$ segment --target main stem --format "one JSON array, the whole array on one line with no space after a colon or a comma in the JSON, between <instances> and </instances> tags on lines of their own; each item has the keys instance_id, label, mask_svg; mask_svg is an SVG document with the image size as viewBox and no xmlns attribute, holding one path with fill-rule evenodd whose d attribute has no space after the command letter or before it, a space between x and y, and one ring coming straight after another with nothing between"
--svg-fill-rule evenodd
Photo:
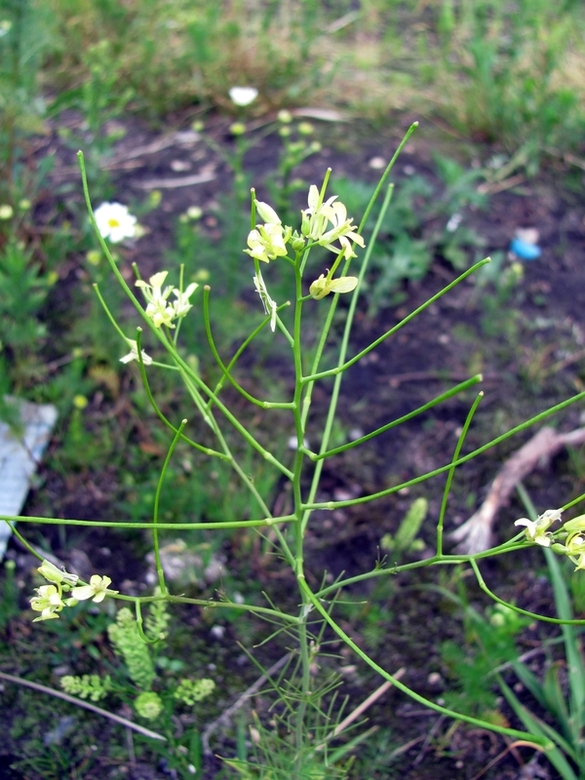
<instances>
[{"instance_id":1,"label":"main stem","mask_svg":"<svg viewBox=\"0 0 585 780\"><path fill-rule=\"evenodd\" d=\"M300 699L295 718L295 734L296 754L294 764L294 779L302 777L305 736L305 723L308 700L310 693L310 658L307 622L308 615L312 607L303 584L305 580L304 569L304 555L303 542L304 538L303 507L301 488L301 478L304 455L303 450L305 420L302 414L302 398L304 387L302 380L303 373L301 335L302 309L302 277L298 262L295 266L295 304L293 338L293 353L295 374L294 415L297 445L293 471L293 493L295 521L294 526L294 540L295 574L298 583L301 600L301 608L298 627L298 635L301 670L301 682Z\"/></svg>"}]
</instances>

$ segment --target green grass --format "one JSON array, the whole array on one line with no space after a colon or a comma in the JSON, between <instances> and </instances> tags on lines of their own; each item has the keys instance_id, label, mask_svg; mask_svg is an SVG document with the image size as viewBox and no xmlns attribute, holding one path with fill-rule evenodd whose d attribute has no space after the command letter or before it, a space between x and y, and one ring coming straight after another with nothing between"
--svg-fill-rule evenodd
<instances>
[{"instance_id":1,"label":"green grass","mask_svg":"<svg viewBox=\"0 0 585 780\"><path fill-rule=\"evenodd\" d=\"M268 3L233 0L221 4L183 0L131 0L123 4L109 0L32 0L36 12L37 6L51 13L35 22L46 57L39 84L59 109L68 104L82 109L89 99L85 86L98 74L107 74L108 86L100 98L118 109L125 107L159 119L172 110L190 108L196 113L212 106L235 113L226 91L235 84L252 84L261 91L254 113L298 105L332 105L383 122L391 112L406 109L446 122L460 136L499 142L511 151L527 143L532 156L578 146L578 132L583 126L585 55L581 44L585 33L585 10L580 2L551 3L544 0L520 0L513 4L498 0L477 2L444 0L432 3L362 0L357 9L349 2L326 4L313 0L282 0Z\"/></svg>"}]
</instances>

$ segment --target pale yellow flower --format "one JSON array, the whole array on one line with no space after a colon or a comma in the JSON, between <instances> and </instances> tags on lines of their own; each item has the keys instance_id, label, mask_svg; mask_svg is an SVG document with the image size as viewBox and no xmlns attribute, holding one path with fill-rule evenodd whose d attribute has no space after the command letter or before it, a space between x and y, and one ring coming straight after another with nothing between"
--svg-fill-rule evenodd
<instances>
[{"instance_id":1,"label":"pale yellow flower","mask_svg":"<svg viewBox=\"0 0 585 780\"><path fill-rule=\"evenodd\" d=\"M167 301L173 290L173 286L167 286L163 289L164 283L168 274L167 270L155 274L149 278L149 284L142 280L135 281L136 286L141 288L147 301L146 314L157 328L166 325L167 327L174 328L173 320L176 315L174 306Z\"/></svg>"},{"instance_id":2,"label":"pale yellow flower","mask_svg":"<svg viewBox=\"0 0 585 780\"><path fill-rule=\"evenodd\" d=\"M74 599L80 600L86 600L91 598L95 603L99 603L103 601L107 593L114 594L119 592L117 591L108 590L108 587L111 583L111 579L107 576L102 576L96 574L91 576L88 585L80 586L73 588L71 594Z\"/></svg>"},{"instance_id":3,"label":"pale yellow flower","mask_svg":"<svg viewBox=\"0 0 585 780\"><path fill-rule=\"evenodd\" d=\"M347 293L354 290L358 283L357 277L351 276L328 280L322 273L319 278L310 285L310 294L314 299L319 300L331 293Z\"/></svg>"},{"instance_id":4,"label":"pale yellow flower","mask_svg":"<svg viewBox=\"0 0 585 780\"><path fill-rule=\"evenodd\" d=\"M553 523L561 518L562 510L547 510L534 521L524 518L519 519L513 524L516 526L526 526L525 535L528 540L545 547L550 547L551 543L551 536L548 530Z\"/></svg>"},{"instance_id":5,"label":"pale yellow flower","mask_svg":"<svg viewBox=\"0 0 585 780\"><path fill-rule=\"evenodd\" d=\"M352 248L352 242L357 243L361 248L365 246L363 238L356 232L357 228L353 224L353 220L347 217L347 210L344 204L338 202L336 196L331 196L325 202L320 203L321 195L316 185L310 185L308 200L308 208L302 212L301 234L336 254L340 254L347 259L351 259L355 254ZM339 247L333 245L337 240L341 246Z\"/></svg>"},{"instance_id":6,"label":"pale yellow flower","mask_svg":"<svg viewBox=\"0 0 585 780\"><path fill-rule=\"evenodd\" d=\"M120 358L120 362L127 363L135 360L138 361L138 351L137 342L133 340L127 338L127 342L130 347L130 352L126 355ZM151 365L153 361L151 357L143 350L141 350L142 361L144 365Z\"/></svg>"},{"instance_id":7,"label":"pale yellow flower","mask_svg":"<svg viewBox=\"0 0 585 780\"><path fill-rule=\"evenodd\" d=\"M44 585L37 589L37 596L31 598L30 602L31 608L35 611L41 612L41 615L32 621L35 622L51 619L57 619L61 610L65 607L65 603L63 602L59 588L55 585Z\"/></svg>"},{"instance_id":8,"label":"pale yellow flower","mask_svg":"<svg viewBox=\"0 0 585 780\"><path fill-rule=\"evenodd\" d=\"M260 225L249 233L247 240L249 248L243 250L253 258L263 262L268 262L279 257L283 257L287 255L286 242L290 236L290 229L285 230L281 224L268 222L264 225Z\"/></svg>"}]
</instances>

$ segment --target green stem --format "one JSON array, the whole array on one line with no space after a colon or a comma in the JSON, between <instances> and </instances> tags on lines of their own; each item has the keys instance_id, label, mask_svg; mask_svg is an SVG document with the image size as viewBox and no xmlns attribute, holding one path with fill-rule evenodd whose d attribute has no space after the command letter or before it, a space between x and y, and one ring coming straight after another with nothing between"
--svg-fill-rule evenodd
<instances>
[{"instance_id":1,"label":"green stem","mask_svg":"<svg viewBox=\"0 0 585 780\"><path fill-rule=\"evenodd\" d=\"M270 318L268 315L263 322L258 325L246 339L242 343L226 367L226 373L230 373L240 357L249 345L266 326L270 322ZM214 396L217 396L223 387L226 376L222 375L213 392ZM206 408L211 408L212 400L208 400ZM277 308L279 310L289 305L289 303L286 303ZM283 332L290 337L286 328ZM290 343L292 347L292 337Z\"/></svg>"},{"instance_id":2,"label":"green stem","mask_svg":"<svg viewBox=\"0 0 585 780\"><path fill-rule=\"evenodd\" d=\"M443 554L443 535L444 521L450 489L455 471L455 466L448 472L441 505L437 528L436 554L439 556ZM470 425L476 410L484 394L482 390L478 395L474 401L470 410L458 439L452 460L455 462L458 458Z\"/></svg>"},{"instance_id":3,"label":"green stem","mask_svg":"<svg viewBox=\"0 0 585 780\"><path fill-rule=\"evenodd\" d=\"M273 402L263 401L254 397L243 388L234 378L222 361L216 346L211 329L211 325L209 313L209 300L210 286L204 287L204 322L209 345L213 355L224 376L240 394L244 397L251 403L265 409L290 409L294 408L294 402Z\"/></svg>"},{"instance_id":4,"label":"green stem","mask_svg":"<svg viewBox=\"0 0 585 780\"><path fill-rule=\"evenodd\" d=\"M30 553L42 562L44 560L44 556L37 551L22 535L15 526L14 524L17 519L20 520L23 518L11 518L2 517L1 519L7 521L11 526L12 532L19 541L23 546Z\"/></svg>"},{"instance_id":5,"label":"green stem","mask_svg":"<svg viewBox=\"0 0 585 780\"><path fill-rule=\"evenodd\" d=\"M417 128L419 123L415 121L408 129L380 179L373 193L367 206L357 231L360 235L366 224L374 204L385 185L386 181L398 158L411 136Z\"/></svg>"},{"instance_id":6,"label":"green stem","mask_svg":"<svg viewBox=\"0 0 585 780\"><path fill-rule=\"evenodd\" d=\"M168 594L138 597L119 594L110 596L116 600L134 604L136 610L136 603L149 604L162 601L175 604L182 604L199 606L207 610L216 609L226 609L255 614L273 623L287 623L291 626L296 626L299 621L297 616L287 614L275 609L227 601L215 601Z\"/></svg>"},{"instance_id":7,"label":"green stem","mask_svg":"<svg viewBox=\"0 0 585 780\"><path fill-rule=\"evenodd\" d=\"M16 516L0 515L0 520L9 523L35 523L48 525L88 527L122 529L152 529L152 522L84 520L69 518L50 518L35 516ZM156 527L160 530L202 530L270 527L295 521L297 517L293 514L276 517L268 516L261 519L232 521L178 523L158 523ZM30 548L31 552L42 560L42 556ZM14 528L15 533L18 537L18 531Z\"/></svg>"},{"instance_id":8,"label":"green stem","mask_svg":"<svg viewBox=\"0 0 585 780\"><path fill-rule=\"evenodd\" d=\"M585 398L585 391L584 391L544 411L495 438L485 444L453 462L417 477L381 491L357 498L345 501L309 502L304 506L304 510L325 509L332 510L352 505L366 503L392 494L406 487L413 486L443 473L472 459L514 435L542 421L548 417Z\"/></svg>"},{"instance_id":9,"label":"green stem","mask_svg":"<svg viewBox=\"0 0 585 780\"><path fill-rule=\"evenodd\" d=\"M160 641L159 637L152 638L148 638L144 631L143 626L143 622L141 606L142 603L140 599L135 599L134 606L135 606L136 624L137 630L140 637L145 644L149 644L153 645ZM166 590L162 593L166 596Z\"/></svg>"},{"instance_id":10,"label":"green stem","mask_svg":"<svg viewBox=\"0 0 585 780\"><path fill-rule=\"evenodd\" d=\"M283 474L288 478L292 480L293 473L287 468L270 452L264 448L240 422L214 393L180 356L175 350L172 356L180 370L183 379L204 420L209 424L215 434L219 437L219 427L208 407L199 395L199 391L205 393L208 397L218 408L224 416L248 443Z\"/></svg>"},{"instance_id":11,"label":"green stem","mask_svg":"<svg viewBox=\"0 0 585 780\"><path fill-rule=\"evenodd\" d=\"M507 602L500 598L488 588L480 572L477 562L472 558L470 562L477 580L480 589L496 602L518 613L543 622L564 625L585 625L585 620L581 619L569 619L555 618L542 615L525 610L510 602Z\"/></svg>"},{"instance_id":12,"label":"green stem","mask_svg":"<svg viewBox=\"0 0 585 780\"><path fill-rule=\"evenodd\" d=\"M294 528L295 541L294 554L294 570L298 583L304 578L304 529L302 525L302 504L301 479L304 456L303 452L305 431L302 410L303 387L301 380L303 371L302 362L302 275L298 265L295 269L295 303L293 333L293 355L295 376L294 403L293 411L297 444L293 469L293 498L296 521ZM294 778L302 777L304 734L307 704L310 693L310 670L309 641L307 629L307 617L310 609L302 589L299 589L301 598L298 631L298 637L301 674L301 687L300 698L295 717L295 734L296 754L294 766Z\"/></svg>"},{"instance_id":13,"label":"green stem","mask_svg":"<svg viewBox=\"0 0 585 780\"><path fill-rule=\"evenodd\" d=\"M339 372L335 378L320 447L321 454L327 450L335 418L343 373ZM351 298L338 358L338 366L343 365L348 348L353 321L355 314L360 285L359 284ZM387 192L367 249L362 262L359 276L360 282L365 274L377 236L388 208L392 192L390 187ZM308 503L314 501L320 481L324 460L320 459L316 464L308 497ZM305 505L303 516L303 534L310 518L310 512ZM309 397L315 383L310 383L305 396ZM331 310L335 309L339 295L336 295L331 305ZM308 405L306 405L306 413L308 413ZM330 325L330 319L326 323Z\"/></svg>"},{"instance_id":14,"label":"green stem","mask_svg":"<svg viewBox=\"0 0 585 780\"><path fill-rule=\"evenodd\" d=\"M321 599L343 588L375 578L393 576L405 572L436 565L457 565L485 558L490 558L526 549L526 544L518 541L524 534L517 535L514 539L510 540L499 546L476 554L460 554L433 556L427 559L422 559L405 564L401 564L386 568L377 568L372 571L344 579L339 580L334 583L323 588L315 594L317 598Z\"/></svg>"},{"instance_id":15,"label":"green stem","mask_svg":"<svg viewBox=\"0 0 585 780\"><path fill-rule=\"evenodd\" d=\"M192 378L197 376L192 374L188 366L182 362L181 369L185 366L189 373L182 373L183 382L198 408L213 430L225 455L231 466L236 472L244 485L254 498L261 510L268 517L272 519L272 515L252 480L241 467L238 462L233 456L222 432L211 412L206 409ZM282 469L285 467L269 453L265 451L239 422L236 418L232 416L236 427L241 430L244 436L255 449L259 449L265 458ZM275 526L275 533L281 544L285 555L291 566L294 559L284 538L279 528ZM284 474L292 479L292 472L286 468Z\"/></svg>"},{"instance_id":16,"label":"green stem","mask_svg":"<svg viewBox=\"0 0 585 780\"><path fill-rule=\"evenodd\" d=\"M187 419L183 419L172 441L161 469L154 500L152 527L153 527L153 542L156 568L159 580L159 585L162 595L165 595L167 592L160 552L158 532L158 527L160 499L163 484L170 461L175 448L181 436L182 431L187 423Z\"/></svg>"},{"instance_id":17,"label":"green stem","mask_svg":"<svg viewBox=\"0 0 585 780\"><path fill-rule=\"evenodd\" d=\"M473 273L483 266L491 261L488 257L474 265L426 301L393 327L348 361L334 368L321 372L306 376L302 379L305 383L328 377L337 375L343 372L359 361L370 352L389 337L394 334L431 305ZM321 456L326 458L328 453Z\"/></svg>"},{"instance_id":18,"label":"green stem","mask_svg":"<svg viewBox=\"0 0 585 780\"><path fill-rule=\"evenodd\" d=\"M546 750L551 750L555 746L549 740L531 734L484 721L452 710L441 705L418 694L398 679L389 674L364 652L336 622L311 591L305 581L301 581L300 584L308 599L323 618L348 647L384 679L389 681L398 689L420 704L435 711L444 716L450 717L470 724L483 730L490 730L512 738L524 740L541 745Z\"/></svg>"},{"instance_id":19,"label":"green stem","mask_svg":"<svg viewBox=\"0 0 585 780\"><path fill-rule=\"evenodd\" d=\"M155 327L122 275L107 245L98 228L90 198L83 152L79 151L77 154L82 178L82 184L86 205L93 230L104 253L111 269L118 282L137 311L148 327L158 340L160 340L168 350L168 341L163 333L160 329Z\"/></svg>"},{"instance_id":20,"label":"green stem","mask_svg":"<svg viewBox=\"0 0 585 780\"><path fill-rule=\"evenodd\" d=\"M367 441L422 414L432 408L482 381L482 375L478 374L457 385L418 408L404 415L357 439L328 451L317 455L313 453L308 453L312 460L319 461L331 456L343 452Z\"/></svg>"},{"instance_id":21,"label":"green stem","mask_svg":"<svg viewBox=\"0 0 585 780\"><path fill-rule=\"evenodd\" d=\"M155 400L151 390L143 360L141 354L141 329L137 327L137 343L139 359L138 360L141 377L143 385L150 403L156 414L166 427L176 434L178 430L165 416ZM225 454L206 447L194 441L181 432L181 439L197 450L211 457L216 457L225 460L230 460Z\"/></svg>"}]
</instances>

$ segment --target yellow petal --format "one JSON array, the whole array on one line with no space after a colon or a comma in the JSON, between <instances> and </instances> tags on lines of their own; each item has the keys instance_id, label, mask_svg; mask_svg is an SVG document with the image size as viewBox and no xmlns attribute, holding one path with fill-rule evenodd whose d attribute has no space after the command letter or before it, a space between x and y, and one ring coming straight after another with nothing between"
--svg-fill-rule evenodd
<instances>
[{"instance_id":1,"label":"yellow petal","mask_svg":"<svg viewBox=\"0 0 585 780\"><path fill-rule=\"evenodd\" d=\"M341 293L347 293L353 291L356 287L358 283L357 277L343 277L331 280L328 286L328 292Z\"/></svg>"}]
</instances>

